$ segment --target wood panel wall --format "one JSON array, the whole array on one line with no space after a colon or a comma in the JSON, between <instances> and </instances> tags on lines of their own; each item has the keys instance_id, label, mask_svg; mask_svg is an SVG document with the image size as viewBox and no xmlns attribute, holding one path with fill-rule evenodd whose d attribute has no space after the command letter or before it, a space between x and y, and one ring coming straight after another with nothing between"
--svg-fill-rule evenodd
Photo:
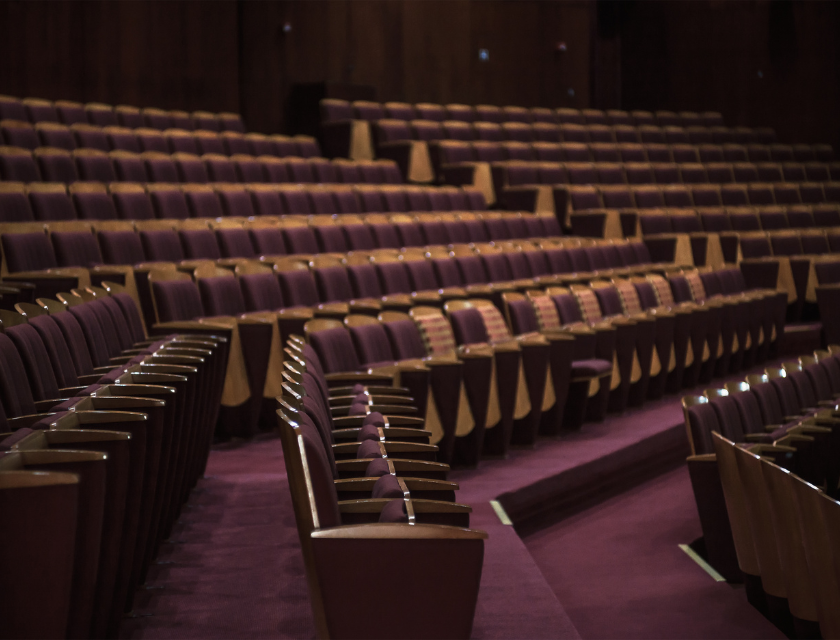
<instances>
[{"instance_id":1,"label":"wood panel wall","mask_svg":"<svg viewBox=\"0 0 840 640\"><path fill-rule=\"evenodd\" d=\"M250 129L270 132L284 130L286 100L292 83L329 81L372 85L382 100L587 106L589 97L589 5L586 1L372 0L193 1L173 0L163 2L98 0L46 2L0 1L0 94L173 108L241 111ZM479 62L478 48L489 49L489 62ZM557 41L567 41L568 53L555 53Z\"/></svg>"},{"instance_id":2,"label":"wood panel wall","mask_svg":"<svg viewBox=\"0 0 840 640\"><path fill-rule=\"evenodd\" d=\"M0 93L171 108L240 111L252 131L285 131L287 98L292 83L324 81L372 85L381 100L516 104L531 106L589 106L658 109L721 110L729 123L774 126L783 140L840 143L840 3L755 0L623 1L609 8L604 0L282 0L274 2L234 0L170 0L165 2L92 0L41 1L0 0ZM479 48L489 50L488 62L478 60ZM555 50L560 41L568 45L565 54Z\"/></svg>"},{"instance_id":3,"label":"wood panel wall","mask_svg":"<svg viewBox=\"0 0 840 640\"><path fill-rule=\"evenodd\" d=\"M774 126L781 141L791 142L828 142L840 150L840 38L840 2L793 2L788 0L728 2L717 0L694 0L687 2L652 1L620 3L621 101L625 109L720 110L729 125Z\"/></svg>"},{"instance_id":4,"label":"wood panel wall","mask_svg":"<svg viewBox=\"0 0 840 640\"><path fill-rule=\"evenodd\" d=\"M258 30L261 37L247 37L242 44L243 109L248 122L267 130L282 129L286 96L292 83L327 81L375 86L379 100L515 104L530 106L588 106L591 3L585 1L493 0L371 0L304 2L292 0L278 3L244 2L241 6L243 33L252 35ZM482 63L477 55L480 48L488 49L489 60ZM556 53L556 42L567 42L567 53Z\"/></svg>"},{"instance_id":5,"label":"wood panel wall","mask_svg":"<svg viewBox=\"0 0 840 640\"><path fill-rule=\"evenodd\" d=\"M239 111L239 72L237 3L233 0L206 2L163 2L91 0L87 1L0 1L0 93L15 95L192 110Z\"/></svg>"}]
</instances>

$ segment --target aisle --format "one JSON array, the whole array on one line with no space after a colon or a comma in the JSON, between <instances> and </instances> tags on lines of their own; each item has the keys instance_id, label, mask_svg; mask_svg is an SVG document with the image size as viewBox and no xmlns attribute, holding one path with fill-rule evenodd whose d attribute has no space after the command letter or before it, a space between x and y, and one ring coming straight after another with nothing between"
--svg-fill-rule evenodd
<instances>
[{"instance_id":1,"label":"aisle","mask_svg":"<svg viewBox=\"0 0 840 640\"><path fill-rule=\"evenodd\" d=\"M262 435L248 442L217 446L211 453L205 478L182 513L181 524L172 536L181 544L164 544L157 561L172 563L153 566L148 583L163 588L138 592L135 609L154 616L124 620L121 631L122 638L313 638L314 630L303 566L279 438L273 435Z\"/></svg>"},{"instance_id":2,"label":"aisle","mask_svg":"<svg viewBox=\"0 0 840 640\"><path fill-rule=\"evenodd\" d=\"M748 604L742 588L716 582L676 545L691 542L701 534L687 469L683 466L525 538L525 543L582 638L784 638L778 630Z\"/></svg>"}]
</instances>

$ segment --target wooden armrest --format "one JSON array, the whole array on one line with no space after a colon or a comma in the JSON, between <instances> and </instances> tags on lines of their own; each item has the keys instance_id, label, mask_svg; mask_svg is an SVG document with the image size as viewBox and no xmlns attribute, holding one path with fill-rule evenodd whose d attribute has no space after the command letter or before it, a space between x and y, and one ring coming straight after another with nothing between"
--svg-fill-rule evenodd
<instances>
[{"instance_id":1,"label":"wooden armrest","mask_svg":"<svg viewBox=\"0 0 840 640\"><path fill-rule=\"evenodd\" d=\"M382 429L386 440L398 440L405 438L431 437L432 432L424 429L405 427L386 427ZM361 427L349 427L351 428L334 429L332 432L334 440L353 440L355 442Z\"/></svg>"},{"instance_id":2,"label":"wooden armrest","mask_svg":"<svg viewBox=\"0 0 840 640\"><path fill-rule=\"evenodd\" d=\"M409 393L408 389L404 387L376 386L364 385L365 390L375 395L380 394L389 395L404 395ZM331 397L354 395L352 386L348 386L346 387L330 387Z\"/></svg>"},{"instance_id":3,"label":"wooden armrest","mask_svg":"<svg viewBox=\"0 0 840 640\"><path fill-rule=\"evenodd\" d=\"M423 419L411 416L403 415L384 415L388 427L394 426L422 428L425 424ZM366 416L333 416L333 424L338 428L351 428L361 426Z\"/></svg>"},{"instance_id":4,"label":"wooden armrest","mask_svg":"<svg viewBox=\"0 0 840 640\"><path fill-rule=\"evenodd\" d=\"M39 401L37 401L34 403L36 411L40 412L48 412L55 407L60 404L67 401L70 398L63 398L59 399L50 399Z\"/></svg>"},{"instance_id":5,"label":"wooden armrest","mask_svg":"<svg viewBox=\"0 0 840 640\"><path fill-rule=\"evenodd\" d=\"M788 452L792 453L796 451L794 447L776 444L755 444L746 448L746 450L759 455L766 453L781 453Z\"/></svg>"},{"instance_id":6,"label":"wooden armrest","mask_svg":"<svg viewBox=\"0 0 840 640\"><path fill-rule=\"evenodd\" d=\"M388 523L372 523L363 525L344 525L327 529L316 530L311 533L312 539L434 539L463 540L484 540L489 536L483 531L443 525L419 524L412 525Z\"/></svg>"},{"instance_id":7,"label":"wooden armrest","mask_svg":"<svg viewBox=\"0 0 840 640\"><path fill-rule=\"evenodd\" d=\"M409 490L422 490L427 491L431 490L450 491L459 489L458 483L450 481L416 478L400 478ZM378 478L351 478L334 480L337 491L371 491Z\"/></svg>"},{"instance_id":8,"label":"wooden armrest","mask_svg":"<svg viewBox=\"0 0 840 640\"><path fill-rule=\"evenodd\" d=\"M440 450L437 445L414 443L395 441L387 441L382 443L389 455L400 453L435 453ZM360 442L332 444L333 451L337 454L354 454L360 445Z\"/></svg>"},{"instance_id":9,"label":"wooden armrest","mask_svg":"<svg viewBox=\"0 0 840 640\"><path fill-rule=\"evenodd\" d=\"M391 386L386 383L393 382L393 376L386 376L382 374L373 374L366 372L348 372L344 373L334 373L325 375L328 385L332 382L365 383L376 384L384 386Z\"/></svg>"},{"instance_id":10,"label":"wooden armrest","mask_svg":"<svg viewBox=\"0 0 840 640\"><path fill-rule=\"evenodd\" d=\"M414 400L413 397L401 395L374 395L369 392L367 397L375 404L390 404L394 405L413 404ZM329 396L329 407L341 407L348 408L356 398L356 394L338 396Z\"/></svg>"},{"instance_id":11,"label":"wooden armrest","mask_svg":"<svg viewBox=\"0 0 840 640\"><path fill-rule=\"evenodd\" d=\"M716 454L701 454L697 455L687 456L687 462L698 463L717 463Z\"/></svg>"}]
</instances>

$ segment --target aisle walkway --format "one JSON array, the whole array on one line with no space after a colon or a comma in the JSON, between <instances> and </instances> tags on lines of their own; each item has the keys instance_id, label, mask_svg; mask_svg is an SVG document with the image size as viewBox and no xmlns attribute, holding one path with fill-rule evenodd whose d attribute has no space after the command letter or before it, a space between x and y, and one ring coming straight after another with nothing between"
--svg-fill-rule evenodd
<instances>
[{"instance_id":1,"label":"aisle walkway","mask_svg":"<svg viewBox=\"0 0 840 640\"><path fill-rule=\"evenodd\" d=\"M264 434L246 443L217 446L211 453L205 478L192 498L173 537L182 544L164 544L157 561L172 563L155 565L151 570L148 584L164 588L139 592L135 604L135 610L155 615L124 621L121 631L122 638L311 638L315 635L303 565L279 437Z\"/></svg>"},{"instance_id":2,"label":"aisle walkway","mask_svg":"<svg viewBox=\"0 0 840 640\"><path fill-rule=\"evenodd\" d=\"M747 602L743 589L716 582L677 546L699 537L700 529L687 469L683 466L525 538L525 543L574 624L583 638L784 638L782 634Z\"/></svg>"}]
</instances>

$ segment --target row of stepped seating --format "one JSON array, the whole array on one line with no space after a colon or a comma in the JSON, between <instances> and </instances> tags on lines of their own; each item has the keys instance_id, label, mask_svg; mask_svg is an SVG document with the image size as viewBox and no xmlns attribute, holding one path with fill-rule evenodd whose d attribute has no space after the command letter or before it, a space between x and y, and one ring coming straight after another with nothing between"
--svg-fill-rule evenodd
<instances>
[{"instance_id":1,"label":"row of stepped seating","mask_svg":"<svg viewBox=\"0 0 840 640\"><path fill-rule=\"evenodd\" d=\"M146 127L163 130L175 127L186 130L233 131L244 133L245 129L240 115L233 113L212 113L205 111L197 111L190 113L176 110L168 111L156 108L141 108L124 105L113 106L101 103L90 103L84 104L67 100L54 101L37 98L27 98L21 99L9 96L0 96L0 120L13 120L33 123L46 122L62 123L66 125L85 123L100 126L120 126L133 128Z\"/></svg>"},{"instance_id":2,"label":"row of stepped seating","mask_svg":"<svg viewBox=\"0 0 840 640\"><path fill-rule=\"evenodd\" d=\"M505 294L549 289L554 299L538 312L551 315L544 320L551 329L578 323L599 325L611 315L637 314L620 322L620 341L611 330L596 340L587 337L581 359L593 358L597 350L606 365L601 374L611 376L611 383L593 391L601 394L588 410L578 402L564 414L562 406L545 428L554 433L563 418L565 426L579 425L585 415L602 418L608 406L616 410L662 394L667 384L676 389L702 376L720 375L767 356L771 345L782 335L787 294L772 292L750 292L739 298L746 286L739 269L672 277L671 283L660 276L639 277L646 273L667 271L674 266L644 264L610 269L606 265L592 274L572 273L572 261L587 260L579 268L593 269L589 258L605 261L627 249L645 251L642 244L596 245L589 248L520 251L512 245L507 251L491 246L457 249L425 258L422 251L347 257L346 261L323 256L312 259L310 264L291 258L276 260L273 269L262 263L239 263L234 269L208 266L193 267L196 281L177 269L154 269L148 274L157 317L150 321L174 321L279 309L280 333L288 335L313 316L342 318L349 313L374 315L388 311L416 312L417 308L447 306L452 312L463 298L482 298L495 309L505 309ZM506 421L492 447L497 452L505 450L511 439L532 443L542 419L538 407L553 407L530 397L515 381L503 385L506 400L499 418ZM460 342L486 342L489 334L500 329L494 318L476 335L475 318L454 330ZM655 324L650 317L636 336L637 315L657 306L678 307L686 313L677 320L662 309ZM530 326L523 320L502 330L524 333L539 329L537 310L531 310ZM707 299L707 295L733 292L726 310ZM527 420L523 436L513 436L513 418ZM472 442L465 459L475 461L480 453L480 443ZM545 379L528 387L532 396L546 390ZM743 304L752 305L749 314L734 311ZM682 303L703 305L688 311ZM514 374L518 367L503 367ZM560 267L551 275L553 262ZM561 366L551 366L560 376Z\"/></svg>"},{"instance_id":3,"label":"row of stepped seating","mask_svg":"<svg viewBox=\"0 0 840 640\"><path fill-rule=\"evenodd\" d=\"M662 232L656 225L648 225L656 216L669 215L674 232L725 232L770 231L790 229L809 229L818 228L820 233L826 233L831 237L834 232L833 227L840 226L840 204L818 204L814 205L790 205L786 206L768 205L755 206L677 207L646 208L628 207L617 210L621 224L621 233L626 236ZM604 220L611 212L606 209L586 209L569 214L572 233L578 236L603 237L605 232Z\"/></svg>"},{"instance_id":4,"label":"row of stepped seating","mask_svg":"<svg viewBox=\"0 0 840 640\"><path fill-rule=\"evenodd\" d=\"M836 418L840 393L840 357L835 346L750 376L743 382L729 382L722 388L707 389L703 396L684 397L682 402L692 454L688 461L710 563L728 579L744 582L749 601L790 637L837 637L837 604L840 600L832 548L840 519L840 503L836 502L840 472L837 454L840 438Z\"/></svg>"},{"instance_id":5,"label":"row of stepped seating","mask_svg":"<svg viewBox=\"0 0 840 640\"><path fill-rule=\"evenodd\" d=\"M426 120L400 120L386 119L375 121L373 131L377 150L385 151L390 144L414 140L428 142L446 140L499 142L507 141L530 142L686 144L773 144L775 137L771 132L746 128L657 126L653 125L591 125L506 122L502 123L449 121L437 122Z\"/></svg>"},{"instance_id":6,"label":"row of stepped seating","mask_svg":"<svg viewBox=\"0 0 840 640\"><path fill-rule=\"evenodd\" d=\"M814 183L777 183L755 182L712 185L708 184L697 185L683 184L657 185L648 184L634 185L611 184L607 185L574 185L553 190L555 209L561 214L565 211L581 211L603 209L631 209L729 207L788 205L817 205L821 203L840 203L840 182Z\"/></svg>"},{"instance_id":7,"label":"row of stepped seating","mask_svg":"<svg viewBox=\"0 0 840 640\"><path fill-rule=\"evenodd\" d=\"M433 148L431 162L441 182L456 184L489 181L498 193L508 186L545 183L586 184L590 183L667 184L676 182L705 183L805 181L822 182L834 179L840 174L840 165L827 153L818 162L801 153L802 161L776 154L780 160L771 162L769 152L762 147L763 154L752 153L748 162L745 148L741 147L739 153L727 153L725 147L715 146L699 154L697 148L685 145L581 145L538 143L532 145L487 143L479 146L454 143ZM401 163L401 168L405 175L410 175L411 167Z\"/></svg>"},{"instance_id":8,"label":"row of stepped seating","mask_svg":"<svg viewBox=\"0 0 840 640\"><path fill-rule=\"evenodd\" d=\"M277 134L269 136L257 133L243 134L237 131L195 131L180 129L160 129L145 127L133 129L127 127L84 124L67 125L53 122L29 123L10 120L0 120L0 140L7 146L31 149L39 147L50 147L71 150L88 148L104 151L120 150L138 153L145 151L158 151L168 153L182 152L196 154L213 153L225 155L246 154L252 155L316 157L321 155L317 140L308 136L288 136Z\"/></svg>"},{"instance_id":9,"label":"row of stepped seating","mask_svg":"<svg viewBox=\"0 0 840 640\"><path fill-rule=\"evenodd\" d=\"M328 217L315 215L311 219L295 216L280 219L218 220L209 219L102 222L56 222L48 224L10 225L1 233L5 274L65 267L95 268L104 265L136 265L161 261L172 262L187 260L254 259L261 256L314 255L323 252L335 254L382 249L393 250L409 247L428 247L442 249L452 244L486 243L549 237L557 228L556 219L529 215L490 213L485 215L464 213L447 216L430 215L428 219L399 215L390 217L382 215Z\"/></svg>"},{"instance_id":10,"label":"row of stepped seating","mask_svg":"<svg viewBox=\"0 0 840 640\"><path fill-rule=\"evenodd\" d=\"M457 141L472 141L501 143L506 140L522 143L592 142L659 143L754 143L773 144L776 134L770 129L726 128L718 113L702 119L697 114L681 116L663 111L658 123L650 112L606 112L590 109L584 114L577 110L526 109L521 107L472 107L465 105L410 105L403 103L382 104L361 101L351 104L345 101L327 99L321 102L321 141L327 155L365 159L377 156L396 159L410 179L423 182L435 178L430 172L427 145Z\"/></svg>"},{"instance_id":11,"label":"row of stepped seating","mask_svg":"<svg viewBox=\"0 0 840 640\"><path fill-rule=\"evenodd\" d=\"M507 160L558 162L696 162L712 163L723 162L830 162L834 160L833 150L829 145L739 144L693 144L627 143L537 142L468 142L451 140L430 144L431 161L438 167L460 162L499 162Z\"/></svg>"},{"instance_id":12,"label":"row of stepped seating","mask_svg":"<svg viewBox=\"0 0 840 640\"><path fill-rule=\"evenodd\" d=\"M149 338L133 298L122 293L91 289L63 293L57 298L17 304L17 311L2 311L0 341L0 502L3 512L0 588L4 594L3 637L117 637L122 615L131 610L135 594L204 469L217 416L228 357L230 332L196 327L196 331Z\"/></svg>"},{"instance_id":13,"label":"row of stepped seating","mask_svg":"<svg viewBox=\"0 0 840 640\"><path fill-rule=\"evenodd\" d=\"M668 185L675 184L697 185L710 183L723 185L734 183L794 183L821 184L836 181L840 171L840 163L726 163L665 162L661 163L588 162L540 162L507 161L490 164L490 170L494 188L500 192L504 187L539 184L566 184L574 186L609 185L627 185L638 186L650 184Z\"/></svg>"},{"instance_id":14,"label":"row of stepped seating","mask_svg":"<svg viewBox=\"0 0 840 640\"><path fill-rule=\"evenodd\" d=\"M183 220L190 218L265 218L285 215L450 212L487 211L486 203L481 193L474 188L355 184L339 185L318 185L246 183L187 184L114 182L106 184L86 181L66 185L62 183L42 183L0 182L0 223L29 222L53 222L63 220L110 220L141 221L156 219Z\"/></svg>"},{"instance_id":15,"label":"row of stepped seating","mask_svg":"<svg viewBox=\"0 0 840 640\"><path fill-rule=\"evenodd\" d=\"M448 120L471 122L535 122L584 124L687 126L698 125L710 127L724 125L722 115L717 112L697 112L683 111L678 114L670 111L637 111L561 108L553 109L536 107L531 109L518 106L508 106L448 104L388 102L356 101L352 102L336 99L323 99L320 104L322 122L351 119L370 120L389 119L408 120L421 119L441 122Z\"/></svg>"},{"instance_id":16,"label":"row of stepped seating","mask_svg":"<svg viewBox=\"0 0 840 640\"><path fill-rule=\"evenodd\" d=\"M437 377L445 371L460 373L457 363L425 364L419 361L399 363L391 373L354 373L346 376L325 373L317 352L295 335L287 341L288 359L282 395L277 412L286 468L318 632L325 637L390 637L418 608L435 613L412 622L412 634L422 637L470 638L482 570L485 532L468 529L470 507L456 503L458 484L446 480L449 465L435 461L438 446L429 444L431 433L415 391L432 371ZM386 581L369 580L369 572L394 574ZM357 571L358 557L365 557L365 571ZM373 618L367 613L374 601L379 613ZM404 570L393 573L394 562Z\"/></svg>"},{"instance_id":17,"label":"row of stepped seating","mask_svg":"<svg viewBox=\"0 0 840 640\"><path fill-rule=\"evenodd\" d=\"M309 158L238 155L230 156L215 154L196 155L180 153L112 151L107 152L89 149L71 151L40 146L33 151L12 147L0 147L0 178L5 181L36 182L40 181L71 183L79 180L177 183L181 182L196 183L219 182L227 183L250 182L277 183L370 183L374 184L403 183L403 178L396 163L389 160L366 161L330 160L323 158Z\"/></svg>"}]
</instances>

